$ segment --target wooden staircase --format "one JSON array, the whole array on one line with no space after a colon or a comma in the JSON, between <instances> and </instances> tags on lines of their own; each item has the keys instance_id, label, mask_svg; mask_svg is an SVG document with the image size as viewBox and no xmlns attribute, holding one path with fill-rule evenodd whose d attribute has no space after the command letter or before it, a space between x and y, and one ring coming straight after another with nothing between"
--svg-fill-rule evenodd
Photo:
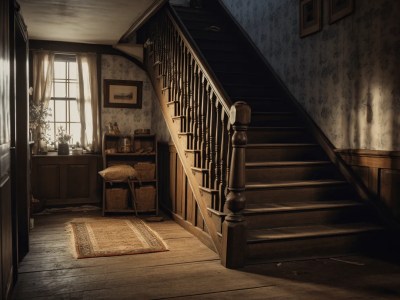
<instances>
[{"instance_id":1,"label":"wooden staircase","mask_svg":"<svg viewBox=\"0 0 400 300\"><path fill-rule=\"evenodd\" d=\"M245 264L265 260L269 261L337 255L360 250L371 246L371 240L379 236L383 229L374 210L366 202L361 201L354 189L344 178L319 144L298 106L293 103L285 89L243 36L238 28L220 6L208 8L173 7L171 14L183 32L189 35L188 39L200 53L199 56L204 59L211 75L232 102L245 101L251 108L251 122L247 132L247 147L245 157L245 189L246 205L244 210L240 212L246 221L246 249L237 250L245 253ZM190 165L202 192L212 195L205 200L210 211L219 211L220 221L215 223L220 236L224 234L220 226L224 217L224 193L217 190L217 186L210 183L215 174L211 174L209 165L201 163L203 148L195 146L202 133L196 134L186 122L190 118L190 111L195 111L201 103L188 108L189 116L183 114L179 101L169 99L168 106L179 137L184 140L183 144L186 148L186 158L190 160ZM191 83L189 88L197 88L196 84ZM167 84L167 90L174 89Z\"/></svg>"}]
</instances>

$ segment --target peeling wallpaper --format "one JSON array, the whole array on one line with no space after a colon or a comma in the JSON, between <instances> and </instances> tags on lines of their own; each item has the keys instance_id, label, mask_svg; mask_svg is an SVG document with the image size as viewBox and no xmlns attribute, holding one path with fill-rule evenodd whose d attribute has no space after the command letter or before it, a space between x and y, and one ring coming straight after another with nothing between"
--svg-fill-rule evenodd
<instances>
[{"instance_id":1,"label":"peeling wallpaper","mask_svg":"<svg viewBox=\"0 0 400 300\"><path fill-rule=\"evenodd\" d=\"M142 109L104 108L104 95L102 95L102 107L101 112L102 116L102 129L104 133L107 124L117 122L121 133L126 134L133 134L135 129L150 128L152 133L157 133L157 140L165 141L169 141L169 133L163 118L159 119L157 110L160 110L158 106L156 93L154 91L151 82L146 73L136 65L123 57L111 55L102 55L102 86L104 79L131 80L143 81L142 105Z\"/></svg>"},{"instance_id":2,"label":"peeling wallpaper","mask_svg":"<svg viewBox=\"0 0 400 300\"><path fill-rule=\"evenodd\" d=\"M298 17L299 0L222 0L226 6L258 47L277 74L283 80L290 91L323 131L336 148L368 149L375 150L400 150L400 10L400 1L382 0L356 0L353 14L330 25L328 23L328 0L323 0L323 27L321 32L303 38L299 38Z\"/></svg>"}]
</instances>

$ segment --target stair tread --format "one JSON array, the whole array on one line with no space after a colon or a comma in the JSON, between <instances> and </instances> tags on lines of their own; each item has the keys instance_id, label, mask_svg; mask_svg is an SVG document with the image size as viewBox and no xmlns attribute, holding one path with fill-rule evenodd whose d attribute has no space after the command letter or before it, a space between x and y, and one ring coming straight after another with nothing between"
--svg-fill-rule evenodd
<instances>
[{"instance_id":1,"label":"stair tread","mask_svg":"<svg viewBox=\"0 0 400 300\"><path fill-rule=\"evenodd\" d=\"M359 201L349 200L331 200L329 201L308 201L298 202L268 203L264 203L248 204L244 212L245 215L254 214L273 212L298 211L299 210L314 210L336 208L350 207L357 206L361 206L365 204Z\"/></svg>"},{"instance_id":2,"label":"stair tread","mask_svg":"<svg viewBox=\"0 0 400 300\"><path fill-rule=\"evenodd\" d=\"M296 166L315 165L322 165L331 164L331 162L327 160L319 160L314 161L287 161L259 162L254 162L246 163L246 167L267 167L274 166L272 167L279 166Z\"/></svg>"},{"instance_id":3,"label":"stair tread","mask_svg":"<svg viewBox=\"0 0 400 300\"><path fill-rule=\"evenodd\" d=\"M248 148L252 148L271 147L297 147L302 146L306 147L309 146L319 146L318 144L314 143L250 143L246 145Z\"/></svg>"},{"instance_id":4,"label":"stair tread","mask_svg":"<svg viewBox=\"0 0 400 300\"><path fill-rule=\"evenodd\" d=\"M384 229L382 226L371 223L347 223L343 224L335 224L313 225L302 226L284 227L265 229L256 229L248 231L247 242L250 243L274 241L279 240L291 239L308 238L324 236L329 236L351 234Z\"/></svg>"},{"instance_id":5,"label":"stair tread","mask_svg":"<svg viewBox=\"0 0 400 300\"><path fill-rule=\"evenodd\" d=\"M296 113L292 111L273 112L268 112L252 111L251 115L257 116L264 115L268 116L273 115L271 116L280 115L296 115Z\"/></svg>"},{"instance_id":6,"label":"stair tread","mask_svg":"<svg viewBox=\"0 0 400 300\"><path fill-rule=\"evenodd\" d=\"M277 127L271 126L249 126L248 130L251 131L268 130L303 130L307 129L303 126L284 126L286 127L280 126L275 126Z\"/></svg>"},{"instance_id":7,"label":"stair tread","mask_svg":"<svg viewBox=\"0 0 400 300\"><path fill-rule=\"evenodd\" d=\"M344 184L348 182L342 180L328 179L317 179L319 180L293 181L284 182L266 183L258 183L254 182L246 184L246 189L252 189L273 188L293 187L308 186L314 186L329 185Z\"/></svg>"}]
</instances>

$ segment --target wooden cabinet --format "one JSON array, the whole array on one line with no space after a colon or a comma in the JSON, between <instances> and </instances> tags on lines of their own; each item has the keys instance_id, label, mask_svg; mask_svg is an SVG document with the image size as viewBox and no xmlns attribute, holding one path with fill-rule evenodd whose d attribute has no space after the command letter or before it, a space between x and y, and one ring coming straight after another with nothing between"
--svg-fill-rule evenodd
<instances>
[{"instance_id":1,"label":"wooden cabinet","mask_svg":"<svg viewBox=\"0 0 400 300\"><path fill-rule=\"evenodd\" d=\"M157 177L157 146L155 134L148 134L129 136L104 134L103 138L103 166L106 168L115 165L130 165L137 171L138 176L122 182L118 181L103 180L103 214L108 213L145 213L158 214Z\"/></svg>"},{"instance_id":2,"label":"wooden cabinet","mask_svg":"<svg viewBox=\"0 0 400 300\"><path fill-rule=\"evenodd\" d=\"M32 191L35 198L45 201L46 206L85 204L99 204L98 196L98 169L99 155L72 155L68 156L48 155L36 155L32 157Z\"/></svg>"}]
</instances>

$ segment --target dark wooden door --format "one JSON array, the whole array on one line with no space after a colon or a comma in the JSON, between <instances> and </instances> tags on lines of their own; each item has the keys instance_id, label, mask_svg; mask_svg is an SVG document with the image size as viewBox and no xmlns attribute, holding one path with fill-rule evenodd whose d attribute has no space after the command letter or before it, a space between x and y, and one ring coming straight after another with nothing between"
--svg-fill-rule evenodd
<instances>
[{"instance_id":1,"label":"dark wooden door","mask_svg":"<svg viewBox=\"0 0 400 300\"><path fill-rule=\"evenodd\" d=\"M9 293L13 282L13 258L12 235L12 221L11 198L10 156L10 144L11 140L10 131L10 45L9 8L9 0L0 0L0 20L1 24L0 35L0 221L0 232L1 272L0 277L1 291L2 299L7 299Z\"/></svg>"}]
</instances>

